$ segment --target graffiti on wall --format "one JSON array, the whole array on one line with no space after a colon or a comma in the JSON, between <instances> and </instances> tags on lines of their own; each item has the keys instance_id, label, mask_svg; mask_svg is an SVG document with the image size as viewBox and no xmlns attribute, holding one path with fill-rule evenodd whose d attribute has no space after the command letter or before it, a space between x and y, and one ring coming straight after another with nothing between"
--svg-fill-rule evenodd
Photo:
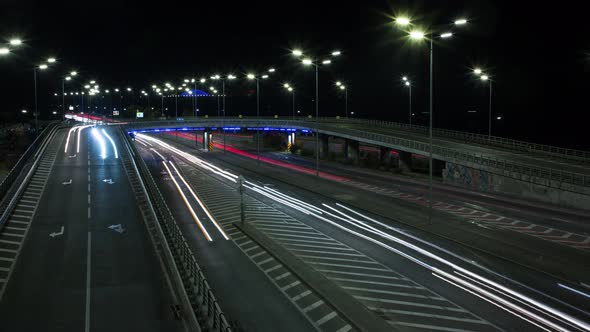
<instances>
[{"instance_id":1,"label":"graffiti on wall","mask_svg":"<svg viewBox=\"0 0 590 332\"><path fill-rule=\"evenodd\" d=\"M463 186L473 189L483 191L494 191L494 175L486 171L475 169L465 166L449 162L446 162L446 168L442 172L443 178L445 183Z\"/></svg>"}]
</instances>

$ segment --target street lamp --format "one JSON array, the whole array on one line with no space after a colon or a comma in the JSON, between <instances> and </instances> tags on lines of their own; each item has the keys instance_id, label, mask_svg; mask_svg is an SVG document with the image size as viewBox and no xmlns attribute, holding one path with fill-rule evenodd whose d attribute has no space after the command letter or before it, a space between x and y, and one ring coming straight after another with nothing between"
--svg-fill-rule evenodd
<instances>
[{"instance_id":1,"label":"street lamp","mask_svg":"<svg viewBox=\"0 0 590 332\"><path fill-rule=\"evenodd\" d=\"M418 29L411 30L408 34L410 39L418 41L429 39L429 120L429 223L432 218L432 195L433 173L433 156L432 152L433 148L432 143L433 138L432 134L433 130L433 54L434 44L433 42L435 38L446 39L452 37L452 32L449 30L450 26L462 26L468 23L466 18L461 18L454 21L454 24L439 25L432 27L428 33ZM411 26L412 24L410 19L406 17L401 17L396 19L397 24L404 27Z\"/></svg>"},{"instance_id":2,"label":"street lamp","mask_svg":"<svg viewBox=\"0 0 590 332\"><path fill-rule=\"evenodd\" d=\"M404 86L408 87L409 93L409 124L411 127L412 123L412 84L410 80L409 80L407 76L403 76L402 79L403 83L404 81Z\"/></svg>"},{"instance_id":3,"label":"street lamp","mask_svg":"<svg viewBox=\"0 0 590 332\"><path fill-rule=\"evenodd\" d=\"M492 116L492 100L493 84L494 80L492 80L490 76L484 73L481 68L477 68L472 72L476 75L479 76L480 80L484 82L488 82L489 86L489 96L488 125L488 139L491 139Z\"/></svg>"},{"instance_id":4,"label":"street lamp","mask_svg":"<svg viewBox=\"0 0 590 332\"><path fill-rule=\"evenodd\" d=\"M291 92L292 96L292 115L294 121L295 119L295 89L288 83L286 83L282 85L287 91Z\"/></svg>"},{"instance_id":5,"label":"street lamp","mask_svg":"<svg viewBox=\"0 0 590 332\"><path fill-rule=\"evenodd\" d=\"M38 111L37 90L37 69L44 70L48 68L48 64L41 64L33 68L34 76L34 98L35 110L34 114L35 120L35 131L37 137L38 135Z\"/></svg>"},{"instance_id":6,"label":"street lamp","mask_svg":"<svg viewBox=\"0 0 590 332\"><path fill-rule=\"evenodd\" d=\"M319 73L319 69L320 65L327 65L331 63L331 59L325 59L320 63L316 60L309 57L304 57L301 61L304 66L313 66L315 69L315 89L316 123L316 176L319 176L319 93L318 89ZM295 57L300 58L303 56L303 51L296 49L291 52ZM341 55L340 51L336 50L331 53L331 56L335 57Z\"/></svg>"},{"instance_id":7,"label":"street lamp","mask_svg":"<svg viewBox=\"0 0 590 332\"><path fill-rule=\"evenodd\" d=\"M228 80L232 80L236 78L237 77L231 74L230 74L225 78L224 78L219 75L217 75L211 76L211 79L216 80L221 80L222 82L222 91L223 117L222 130L223 138L224 154L226 151L226 145L225 124L226 107L225 98L226 95L225 90L225 83L226 79Z\"/></svg>"},{"instance_id":8,"label":"street lamp","mask_svg":"<svg viewBox=\"0 0 590 332\"><path fill-rule=\"evenodd\" d=\"M22 40L17 38L16 38L9 40L9 44L13 46L18 46L22 44Z\"/></svg>"},{"instance_id":9,"label":"street lamp","mask_svg":"<svg viewBox=\"0 0 590 332\"><path fill-rule=\"evenodd\" d=\"M259 130L260 124L260 86L259 82L260 78L265 79L269 77L268 74L257 75L252 73L249 73L246 75L248 80L256 80L256 105L257 127L256 131L257 151L257 163L261 162L260 161L260 134ZM273 67L268 70L270 72L274 72L275 70Z\"/></svg>"},{"instance_id":10,"label":"street lamp","mask_svg":"<svg viewBox=\"0 0 590 332\"><path fill-rule=\"evenodd\" d=\"M1 47L0 50L0 55L6 55L10 53L10 49L6 47Z\"/></svg>"},{"instance_id":11,"label":"street lamp","mask_svg":"<svg viewBox=\"0 0 590 332\"><path fill-rule=\"evenodd\" d=\"M336 85L340 90L344 91L345 95L345 118L348 118L348 110L347 93L348 89L346 85L342 84L342 82L338 81L337 80Z\"/></svg>"}]
</instances>

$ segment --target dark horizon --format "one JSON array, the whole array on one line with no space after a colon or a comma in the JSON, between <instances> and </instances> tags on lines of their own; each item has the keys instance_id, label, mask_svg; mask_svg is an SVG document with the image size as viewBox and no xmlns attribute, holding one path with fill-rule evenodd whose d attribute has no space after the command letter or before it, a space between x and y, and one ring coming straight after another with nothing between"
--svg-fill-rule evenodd
<instances>
[{"instance_id":1,"label":"dark horizon","mask_svg":"<svg viewBox=\"0 0 590 332\"><path fill-rule=\"evenodd\" d=\"M320 116L343 115L344 101L333 85L336 80L347 81L349 108L358 117L407 122L407 91L399 79L405 73L413 79L413 109L416 114L428 111L428 60L427 47L405 42L404 34L391 24L393 15L407 12L419 23L444 23L461 16L469 17L469 25L450 40L435 44L434 125L438 127L487 133L488 87L470 74L474 65L486 66L495 80L493 101L494 117L501 114L502 120L494 120L493 135L548 144L585 149L590 147L582 135L585 116L583 110L589 85L587 81L590 45L581 38L590 32L584 21L583 5L552 7L533 7L532 2L515 4L484 1L434 5L426 2L408 2L374 1L370 3L300 3L291 8L279 3L243 3L229 6L222 3L197 4L193 3L162 6L95 4L83 6L73 2L45 3L5 1L1 16L0 38L7 40L15 35L24 39L25 45L0 61L1 72L0 87L5 92L3 113L10 113L33 107L32 61L51 55L58 58L59 66L39 76L39 109L46 114L55 103L53 93L61 91L60 74L76 68L84 82L95 78L104 88L129 86L147 91L152 83L178 82L192 74L234 73L242 78L228 87L228 95L253 96L254 84L246 82L243 76L250 70L261 71L271 67L277 68L277 74L261 88L261 101L273 110L281 109L282 116L289 114L290 99L280 86L287 80L297 87L297 108L308 114L313 111L313 71L302 67L288 54L294 46L318 55L338 48L344 54L320 75ZM554 27L540 21L567 20L565 27ZM237 98L232 105L253 113L251 102L239 106ZM425 114L415 121L426 126L427 119Z\"/></svg>"}]
</instances>

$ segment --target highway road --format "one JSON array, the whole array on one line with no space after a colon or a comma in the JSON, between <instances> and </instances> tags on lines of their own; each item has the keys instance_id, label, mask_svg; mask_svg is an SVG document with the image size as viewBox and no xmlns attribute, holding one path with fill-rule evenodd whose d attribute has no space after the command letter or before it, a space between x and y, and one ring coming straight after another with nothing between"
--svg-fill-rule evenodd
<instances>
[{"instance_id":1,"label":"highway road","mask_svg":"<svg viewBox=\"0 0 590 332\"><path fill-rule=\"evenodd\" d=\"M548 242L533 237L468 223L451 213L436 210L433 215L438 225L426 225L427 213L418 203L351 186L349 182L320 179L273 165L257 165L254 160L229 153L203 153L181 145L175 146L197 155L197 159L143 136L138 142L146 148L158 150L160 154L172 153L174 160L205 204L218 219L229 218L228 226L236 220L236 213L222 214L230 203L232 188L231 174L243 174L249 182L249 191L258 202L274 209L274 218L246 214L247 222L252 222L262 231L351 294L368 308L402 330L418 331L431 330L500 330L523 331L566 328L573 331L588 329L588 308L584 291L588 281L584 278L573 284L504 259L496 252L489 253L459 244L451 237L440 237L441 228L458 237L469 237L485 246L500 246L503 254L514 254L524 247ZM587 259L584 251L560 246L560 254L582 253L575 261ZM587 268L574 276L587 278ZM549 266L564 262L548 262ZM170 137L165 137L166 142L171 143ZM204 161L221 168L216 169ZM557 244L549 243L554 250Z\"/></svg>"},{"instance_id":2,"label":"highway road","mask_svg":"<svg viewBox=\"0 0 590 332\"><path fill-rule=\"evenodd\" d=\"M112 128L77 127L72 131L62 128L50 146L55 150L55 160L43 164L48 179L45 187L39 190L37 210L29 219L29 229L0 304L0 331L185 331L184 323L175 317L172 306L176 304L169 289L151 244L133 193L120 159L115 157L115 148L123 146ZM28 209L33 212L34 204Z\"/></svg>"}]
</instances>

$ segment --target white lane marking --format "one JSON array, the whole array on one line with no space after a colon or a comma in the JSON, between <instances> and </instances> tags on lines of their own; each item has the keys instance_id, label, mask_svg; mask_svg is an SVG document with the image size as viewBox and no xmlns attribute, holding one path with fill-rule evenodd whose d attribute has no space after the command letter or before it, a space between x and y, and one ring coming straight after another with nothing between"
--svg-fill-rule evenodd
<instances>
[{"instance_id":1,"label":"white lane marking","mask_svg":"<svg viewBox=\"0 0 590 332\"><path fill-rule=\"evenodd\" d=\"M307 261L310 259L320 259L327 260L340 261L357 263L368 264L378 265L382 266L380 263L370 260L348 259L348 258L327 257L323 256L302 255L301 255L298 255L298 257L308 258L304 260Z\"/></svg>"},{"instance_id":2,"label":"white lane marking","mask_svg":"<svg viewBox=\"0 0 590 332\"><path fill-rule=\"evenodd\" d=\"M270 257L260 262L256 263L258 265L262 265L269 262L274 260L274 258L272 257Z\"/></svg>"},{"instance_id":3,"label":"white lane marking","mask_svg":"<svg viewBox=\"0 0 590 332\"><path fill-rule=\"evenodd\" d=\"M376 271L391 272L391 270L387 269L376 268L368 267L364 267L351 265L337 264L330 263L318 262L307 261L307 263L315 265L332 266L337 267L357 269L370 270Z\"/></svg>"},{"instance_id":4,"label":"white lane marking","mask_svg":"<svg viewBox=\"0 0 590 332\"><path fill-rule=\"evenodd\" d=\"M560 283L558 283L558 287L559 286L563 288L578 294L584 296L588 298L590 298L590 295L581 291L567 286Z\"/></svg>"},{"instance_id":5,"label":"white lane marking","mask_svg":"<svg viewBox=\"0 0 590 332\"><path fill-rule=\"evenodd\" d=\"M91 287L91 232L88 232L87 243L87 258L86 281L86 301L85 306L86 304L85 319L85 332L89 332L90 328L90 309Z\"/></svg>"},{"instance_id":6,"label":"white lane marking","mask_svg":"<svg viewBox=\"0 0 590 332\"><path fill-rule=\"evenodd\" d=\"M292 274L290 272L286 272L274 278L277 281L282 279Z\"/></svg>"},{"instance_id":7,"label":"white lane marking","mask_svg":"<svg viewBox=\"0 0 590 332\"><path fill-rule=\"evenodd\" d=\"M320 300L318 300L318 301L310 305L305 308L302 309L303 312L306 313L318 307L323 304L324 304L324 301Z\"/></svg>"},{"instance_id":8,"label":"white lane marking","mask_svg":"<svg viewBox=\"0 0 590 332\"><path fill-rule=\"evenodd\" d=\"M300 252L314 253L319 254L326 255L348 256L359 257L364 257L366 256L362 254L348 253L343 253L324 251L315 250L301 249L290 249L291 251Z\"/></svg>"},{"instance_id":9,"label":"white lane marking","mask_svg":"<svg viewBox=\"0 0 590 332\"><path fill-rule=\"evenodd\" d=\"M482 324L489 325L489 322L481 320L472 319L468 318L463 318L451 316L434 314L423 313L414 311L399 310L374 307L367 307L371 310L389 313L393 313L397 314L406 315L418 316L431 318L438 319L444 319L449 320L460 321L470 323Z\"/></svg>"},{"instance_id":10,"label":"white lane marking","mask_svg":"<svg viewBox=\"0 0 590 332\"><path fill-rule=\"evenodd\" d=\"M91 208L89 205L88 209L87 213L88 211L88 219L91 219Z\"/></svg>"},{"instance_id":11,"label":"white lane marking","mask_svg":"<svg viewBox=\"0 0 590 332\"><path fill-rule=\"evenodd\" d=\"M407 284L392 283L380 282L369 280L364 280L344 278L332 277L328 277L329 279L339 281L345 282L356 283L376 285L391 287L398 288L411 288L419 290L427 290L427 289L417 284L413 285ZM404 279L399 279L402 280ZM412 281L407 281L410 282Z\"/></svg>"},{"instance_id":12,"label":"white lane marking","mask_svg":"<svg viewBox=\"0 0 590 332\"><path fill-rule=\"evenodd\" d=\"M316 322L317 325L320 326L327 322L333 318L337 316L336 312L333 311L323 317L317 321Z\"/></svg>"},{"instance_id":13,"label":"white lane marking","mask_svg":"<svg viewBox=\"0 0 590 332\"><path fill-rule=\"evenodd\" d=\"M87 200L89 205L91 202L91 196L92 195L88 194L88 199Z\"/></svg>"},{"instance_id":14,"label":"white lane marking","mask_svg":"<svg viewBox=\"0 0 590 332\"><path fill-rule=\"evenodd\" d=\"M429 331L435 331L456 332L464 332L467 330L463 329L459 329L447 327L435 326L436 325L421 324L405 322L399 322L395 321L394 325L399 325L425 329Z\"/></svg>"},{"instance_id":15,"label":"white lane marking","mask_svg":"<svg viewBox=\"0 0 590 332\"><path fill-rule=\"evenodd\" d=\"M348 290L352 290L360 292L373 293L392 295L397 295L402 296L413 297L423 299L442 301L447 301L445 298L433 296L429 296L411 293L400 292L388 291L368 288L352 287L345 286L341 288L343 288Z\"/></svg>"},{"instance_id":16,"label":"white lane marking","mask_svg":"<svg viewBox=\"0 0 590 332\"><path fill-rule=\"evenodd\" d=\"M347 332L353 329L352 328L350 325L347 325L336 331L337 332Z\"/></svg>"},{"instance_id":17,"label":"white lane marking","mask_svg":"<svg viewBox=\"0 0 590 332\"><path fill-rule=\"evenodd\" d=\"M252 256L249 257L252 259L253 259L266 253L265 251L262 251Z\"/></svg>"},{"instance_id":18,"label":"white lane marking","mask_svg":"<svg viewBox=\"0 0 590 332\"><path fill-rule=\"evenodd\" d=\"M297 280L292 283L283 287L280 288L282 289L280 290L285 291L302 283L298 280Z\"/></svg>"},{"instance_id":19,"label":"white lane marking","mask_svg":"<svg viewBox=\"0 0 590 332\"><path fill-rule=\"evenodd\" d=\"M279 264L277 265L276 265L268 269L264 270L265 273L268 273L273 271L282 267L283 266Z\"/></svg>"},{"instance_id":20,"label":"white lane marking","mask_svg":"<svg viewBox=\"0 0 590 332\"><path fill-rule=\"evenodd\" d=\"M310 290L309 290L307 290L297 295L291 299L294 302L312 293L311 292Z\"/></svg>"},{"instance_id":21,"label":"white lane marking","mask_svg":"<svg viewBox=\"0 0 590 332\"><path fill-rule=\"evenodd\" d=\"M389 299L377 298L362 296L354 296L354 298L366 301L394 304L405 305L409 306L429 308L434 309L446 311L451 311L458 312L467 313L469 312L461 308L449 307L445 306L433 305L421 303L404 301L393 300Z\"/></svg>"}]
</instances>

